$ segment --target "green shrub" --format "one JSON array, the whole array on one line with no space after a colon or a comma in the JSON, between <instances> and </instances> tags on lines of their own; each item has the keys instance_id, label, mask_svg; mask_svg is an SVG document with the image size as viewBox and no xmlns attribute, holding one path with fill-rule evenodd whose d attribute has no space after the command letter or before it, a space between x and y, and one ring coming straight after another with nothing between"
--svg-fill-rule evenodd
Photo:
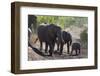
<instances>
[{"instance_id":1,"label":"green shrub","mask_svg":"<svg viewBox=\"0 0 100 76\"><path fill-rule=\"evenodd\" d=\"M88 42L88 36L87 29L85 29L82 33L81 31L80 38L82 43L82 47L85 48L87 48Z\"/></svg>"}]
</instances>

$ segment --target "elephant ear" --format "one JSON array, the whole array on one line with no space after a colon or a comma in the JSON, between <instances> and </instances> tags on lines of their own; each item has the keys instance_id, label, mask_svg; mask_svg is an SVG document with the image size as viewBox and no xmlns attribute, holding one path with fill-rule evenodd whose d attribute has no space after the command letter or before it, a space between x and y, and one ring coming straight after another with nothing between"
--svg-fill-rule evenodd
<instances>
[{"instance_id":1,"label":"elephant ear","mask_svg":"<svg viewBox=\"0 0 100 76\"><path fill-rule=\"evenodd\" d=\"M57 33L58 44L59 43L64 43L62 30L59 30Z\"/></svg>"}]
</instances>

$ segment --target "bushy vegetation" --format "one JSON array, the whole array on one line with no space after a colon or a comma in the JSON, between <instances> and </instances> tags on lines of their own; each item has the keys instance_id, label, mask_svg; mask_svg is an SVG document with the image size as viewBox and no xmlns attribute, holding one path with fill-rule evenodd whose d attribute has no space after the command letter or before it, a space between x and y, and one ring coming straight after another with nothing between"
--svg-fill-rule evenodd
<instances>
[{"instance_id":1,"label":"bushy vegetation","mask_svg":"<svg viewBox=\"0 0 100 76\"><path fill-rule=\"evenodd\" d=\"M82 33L81 31L80 38L84 48L87 48L88 42L88 36L87 29L85 29L85 31L84 29Z\"/></svg>"},{"instance_id":2,"label":"bushy vegetation","mask_svg":"<svg viewBox=\"0 0 100 76\"><path fill-rule=\"evenodd\" d=\"M87 17L83 17L69 16L45 16L41 15L43 16L39 15L35 16L37 15L28 15L28 27L31 27L33 33L36 33L37 31L38 26L43 23L51 24L55 24L59 26L63 29L70 28L70 26L78 27L82 28L85 24L87 27L88 22L88 18Z\"/></svg>"},{"instance_id":3,"label":"bushy vegetation","mask_svg":"<svg viewBox=\"0 0 100 76\"><path fill-rule=\"evenodd\" d=\"M51 23L55 24L60 25L62 29L63 29L70 26L74 25L77 26L81 26L85 24L87 24L87 17L80 17L66 16L37 16L37 23L38 25L42 23L47 23L51 24Z\"/></svg>"}]
</instances>

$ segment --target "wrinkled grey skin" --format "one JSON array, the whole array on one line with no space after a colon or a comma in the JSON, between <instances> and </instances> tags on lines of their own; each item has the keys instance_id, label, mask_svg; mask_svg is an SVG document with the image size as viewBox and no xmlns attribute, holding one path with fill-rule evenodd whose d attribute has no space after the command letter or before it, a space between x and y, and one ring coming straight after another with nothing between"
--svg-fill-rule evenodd
<instances>
[{"instance_id":1,"label":"wrinkled grey skin","mask_svg":"<svg viewBox=\"0 0 100 76\"><path fill-rule=\"evenodd\" d=\"M49 56L52 56L52 52L53 54L55 44L56 38L58 38L58 42L61 43L63 43L63 41L61 29L60 27L55 25L56 24L50 24L46 26L39 26L37 30L38 32L38 36L40 43L40 50L42 50L42 44L44 41L45 45L45 51L46 53L48 49L48 45L50 49L49 52Z\"/></svg>"},{"instance_id":2,"label":"wrinkled grey skin","mask_svg":"<svg viewBox=\"0 0 100 76\"><path fill-rule=\"evenodd\" d=\"M71 55L73 55L73 51L77 52L76 53L75 55L79 55L80 53L80 47L81 49L80 43L73 43L72 46Z\"/></svg>"},{"instance_id":3,"label":"wrinkled grey skin","mask_svg":"<svg viewBox=\"0 0 100 76\"><path fill-rule=\"evenodd\" d=\"M71 34L65 31L62 32L62 38L63 36L64 43L60 44L59 44L57 40L57 51L60 51L60 55L61 55L63 51L63 47L66 43L67 45L67 51L68 55L70 50L69 49L69 48L72 43L72 38Z\"/></svg>"}]
</instances>

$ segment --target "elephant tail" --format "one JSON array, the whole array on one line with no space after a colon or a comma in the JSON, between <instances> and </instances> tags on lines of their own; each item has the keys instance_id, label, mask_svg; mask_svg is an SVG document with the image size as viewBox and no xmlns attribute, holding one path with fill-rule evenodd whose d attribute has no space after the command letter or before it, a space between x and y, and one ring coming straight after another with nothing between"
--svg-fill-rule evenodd
<instances>
[{"instance_id":1,"label":"elephant tail","mask_svg":"<svg viewBox=\"0 0 100 76\"><path fill-rule=\"evenodd\" d=\"M34 44L37 42L38 38L38 36L34 42Z\"/></svg>"}]
</instances>

